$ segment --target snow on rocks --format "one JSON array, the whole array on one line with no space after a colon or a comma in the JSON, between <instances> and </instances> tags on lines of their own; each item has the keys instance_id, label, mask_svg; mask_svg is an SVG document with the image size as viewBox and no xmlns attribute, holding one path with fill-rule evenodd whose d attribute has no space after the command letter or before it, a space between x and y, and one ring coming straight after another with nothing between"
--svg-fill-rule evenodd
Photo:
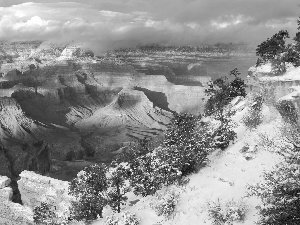
<instances>
[{"instance_id":1,"label":"snow on rocks","mask_svg":"<svg viewBox=\"0 0 300 225\"><path fill-rule=\"evenodd\" d=\"M16 203L11 202L11 200L13 195L13 191L11 187L9 187L11 181L9 177L4 176L0 176L0 224L13 225L29 225L33 224L32 215L32 211L28 208Z\"/></svg>"},{"instance_id":2,"label":"snow on rocks","mask_svg":"<svg viewBox=\"0 0 300 225\"><path fill-rule=\"evenodd\" d=\"M13 195L13 191L11 187L9 187L10 181L11 181L10 178L9 178L5 176L0 176L0 201L11 200L11 199Z\"/></svg>"},{"instance_id":3,"label":"snow on rocks","mask_svg":"<svg viewBox=\"0 0 300 225\"><path fill-rule=\"evenodd\" d=\"M7 187L10 183L11 182L10 178L9 178L6 176L0 176L0 189Z\"/></svg>"}]
</instances>

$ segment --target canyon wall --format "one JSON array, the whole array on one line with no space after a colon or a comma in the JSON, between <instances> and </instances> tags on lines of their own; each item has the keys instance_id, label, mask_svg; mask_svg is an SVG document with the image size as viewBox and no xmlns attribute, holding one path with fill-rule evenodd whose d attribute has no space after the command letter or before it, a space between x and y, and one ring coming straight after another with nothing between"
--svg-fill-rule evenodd
<instances>
[{"instance_id":1,"label":"canyon wall","mask_svg":"<svg viewBox=\"0 0 300 225\"><path fill-rule=\"evenodd\" d=\"M247 85L249 86L250 90L254 92L258 92L262 93L267 103L279 106L282 102L287 101L291 103L294 107L299 118L300 115L300 68L289 68L286 73L278 76L275 76L272 72L271 68L269 64L257 68L255 67L251 67L248 72Z\"/></svg>"}]
</instances>

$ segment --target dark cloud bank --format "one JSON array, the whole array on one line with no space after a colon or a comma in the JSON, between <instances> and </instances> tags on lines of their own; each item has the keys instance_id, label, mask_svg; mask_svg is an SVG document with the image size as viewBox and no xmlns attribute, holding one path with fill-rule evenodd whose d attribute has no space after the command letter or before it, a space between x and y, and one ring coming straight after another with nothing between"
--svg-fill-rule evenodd
<instances>
[{"instance_id":1,"label":"dark cloud bank","mask_svg":"<svg viewBox=\"0 0 300 225\"><path fill-rule=\"evenodd\" d=\"M205 43L228 42L244 42L259 43L282 28L290 31L292 36L295 32L297 25L296 19L300 16L299 9L300 9L298 0L191 0L95 0L78 1L74 0L61 2L54 0L42 0L30 2L19 0L0 0L0 40L51 40L84 42L94 46L98 46L98 50L105 50L118 47L128 47L140 44L158 43L169 45L197 45Z\"/></svg>"}]
</instances>

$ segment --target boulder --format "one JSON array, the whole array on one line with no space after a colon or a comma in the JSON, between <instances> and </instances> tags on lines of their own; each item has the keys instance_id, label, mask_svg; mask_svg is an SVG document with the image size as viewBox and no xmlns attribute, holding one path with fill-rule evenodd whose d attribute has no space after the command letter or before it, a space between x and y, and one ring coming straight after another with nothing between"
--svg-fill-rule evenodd
<instances>
[{"instance_id":1,"label":"boulder","mask_svg":"<svg viewBox=\"0 0 300 225\"><path fill-rule=\"evenodd\" d=\"M13 195L13 191L11 187L6 187L1 189L0 190L0 201L11 201Z\"/></svg>"},{"instance_id":2,"label":"boulder","mask_svg":"<svg viewBox=\"0 0 300 225\"><path fill-rule=\"evenodd\" d=\"M11 179L6 176L1 176L0 174L0 189L7 187L8 187L11 181Z\"/></svg>"}]
</instances>

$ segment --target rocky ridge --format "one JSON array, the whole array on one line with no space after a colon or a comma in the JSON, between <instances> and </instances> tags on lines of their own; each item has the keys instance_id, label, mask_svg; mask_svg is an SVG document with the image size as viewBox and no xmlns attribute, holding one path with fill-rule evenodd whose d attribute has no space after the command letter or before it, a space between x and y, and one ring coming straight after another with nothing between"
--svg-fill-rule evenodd
<instances>
[{"instance_id":1,"label":"rocky ridge","mask_svg":"<svg viewBox=\"0 0 300 225\"><path fill-rule=\"evenodd\" d=\"M271 66L270 64L266 64L258 67L251 67L248 72L247 83L251 91L263 93L266 101L270 104L274 104L280 106L285 100L291 103L295 109L298 116L300 115L300 107L299 109L300 103L299 99L300 93L300 68L288 67L287 72L279 76L275 76L272 72Z\"/></svg>"}]
</instances>

